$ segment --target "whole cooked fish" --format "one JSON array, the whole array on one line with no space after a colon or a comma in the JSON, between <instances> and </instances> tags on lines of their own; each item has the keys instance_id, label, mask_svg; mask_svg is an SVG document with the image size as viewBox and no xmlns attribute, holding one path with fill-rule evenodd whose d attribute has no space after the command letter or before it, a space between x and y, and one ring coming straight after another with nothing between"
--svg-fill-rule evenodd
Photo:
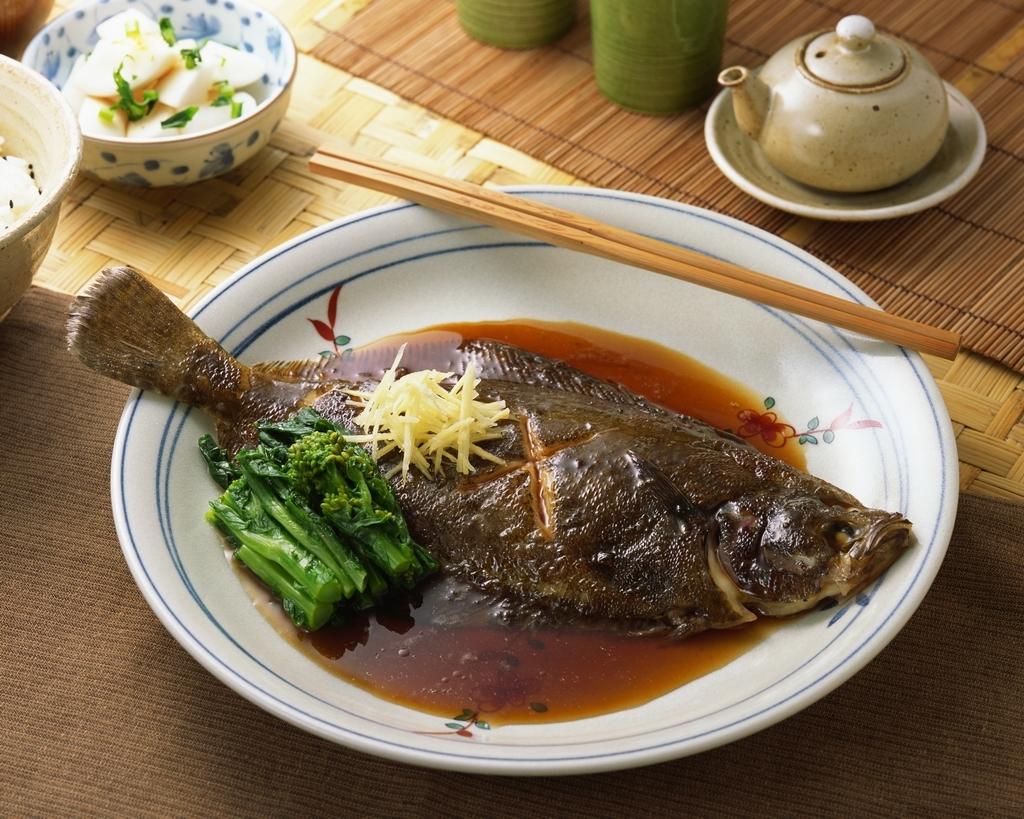
<instances>
[{"instance_id":1,"label":"whole cooked fish","mask_svg":"<svg viewBox=\"0 0 1024 819\"><path fill-rule=\"evenodd\" d=\"M482 378L479 390L483 400L505 399L513 417L490 447L506 464L484 464L470 477L395 477L393 485L413 536L439 559L444 569L525 614L538 611L614 623L637 633L667 631L678 637L750 621L758 614L787 615L811 608L824 598L846 595L881 574L909 544L911 523L900 515L866 508L848 493L754 449L731 434L658 407L618 385L587 376L565 364L498 342L476 341L449 347L445 353L412 349L403 361L459 373L473 359ZM339 387L372 388L373 372L359 373L360 360L246 366L234 359L134 270L110 269L71 305L68 345L88 366L109 377L203 408L215 418L222 445L232 450L251 441L256 420L281 418L308 403L333 420L348 422L354 412Z\"/></svg>"}]
</instances>

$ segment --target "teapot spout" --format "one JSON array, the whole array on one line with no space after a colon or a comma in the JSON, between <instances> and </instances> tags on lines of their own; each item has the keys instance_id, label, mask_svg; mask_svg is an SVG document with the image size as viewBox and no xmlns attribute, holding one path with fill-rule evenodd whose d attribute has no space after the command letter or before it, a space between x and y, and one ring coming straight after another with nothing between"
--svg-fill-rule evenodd
<instances>
[{"instance_id":1,"label":"teapot spout","mask_svg":"<svg viewBox=\"0 0 1024 819\"><path fill-rule=\"evenodd\" d=\"M718 77L719 84L732 90L732 99L735 117L738 124L752 138L757 139L764 124L769 104L769 90L767 85L746 68L741 66L733 66L723 70Z\"/></svg>"}]
</instances>

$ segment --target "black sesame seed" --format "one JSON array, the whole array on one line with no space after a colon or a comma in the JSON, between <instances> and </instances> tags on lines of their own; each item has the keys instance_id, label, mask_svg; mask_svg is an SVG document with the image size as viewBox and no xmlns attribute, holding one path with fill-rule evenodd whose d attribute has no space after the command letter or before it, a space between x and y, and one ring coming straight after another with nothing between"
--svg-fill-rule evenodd
<instances>
[{"instance_id":1,"label":"black sesame seed","mask_svg":"<svg viewBox=\"0 0 1024 819\"><path fill-rule=\"evenodd\" d=\"M14 206L13 199L9 200L9 207L12 211Z\"/></svg>"}]
</instances>

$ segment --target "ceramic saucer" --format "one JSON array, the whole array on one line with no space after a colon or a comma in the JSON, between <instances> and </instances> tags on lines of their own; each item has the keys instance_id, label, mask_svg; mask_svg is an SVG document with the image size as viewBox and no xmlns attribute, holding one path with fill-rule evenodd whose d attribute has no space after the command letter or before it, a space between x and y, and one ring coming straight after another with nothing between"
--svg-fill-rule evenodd
<instances>
[{"instance_id":1,"label":"ceramic saucer","mask_svg":"<svg viewBox=\"0 0 1024 819\"><path fill-rule=\"evenodd\" d=\"M796 215L832 221L871 221L905 216L932 207L960 191L974 176L981 164L987 144L984 124L978 112L962 93L946 82L950 121L946 138L938 154L926 167L904 182L886 189L863 193L836 193L805 186L785 176L769 162L758 144L740 129L734 117L730 89L723 90L712 103L705 122L705 139L712 158L721 171L738 187L763 202Z\"/></svg>"}]
</instances>

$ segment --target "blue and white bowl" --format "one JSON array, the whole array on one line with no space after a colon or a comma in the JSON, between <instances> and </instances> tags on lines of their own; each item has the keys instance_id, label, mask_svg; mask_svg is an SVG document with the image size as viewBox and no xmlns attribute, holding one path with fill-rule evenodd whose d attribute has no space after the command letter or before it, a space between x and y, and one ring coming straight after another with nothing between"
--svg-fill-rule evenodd
<instances>
[{"instance_id":1,"label":"blue and white bowl","mask_svg":"<svg viewBox=\"0 0 1024 819\"><path fill-rule=\"evenodd\" d=\"M132 7L157 19L168 16L180 38L213 39L253 54L264 63L266 71L251 92L259 104L256 110L218 128L194 135L146 140L84 136L82 169L102 179L142 187L184 185L221 175L251 158L266 145L287 110L297 62L295 44L285 25L272 14L241 0L98 0L78 6L52 21L30 42L22 61L62 89L79 54L90 52L98 39L96 28L103 20Z\"/></svg>"}]
</instances>

